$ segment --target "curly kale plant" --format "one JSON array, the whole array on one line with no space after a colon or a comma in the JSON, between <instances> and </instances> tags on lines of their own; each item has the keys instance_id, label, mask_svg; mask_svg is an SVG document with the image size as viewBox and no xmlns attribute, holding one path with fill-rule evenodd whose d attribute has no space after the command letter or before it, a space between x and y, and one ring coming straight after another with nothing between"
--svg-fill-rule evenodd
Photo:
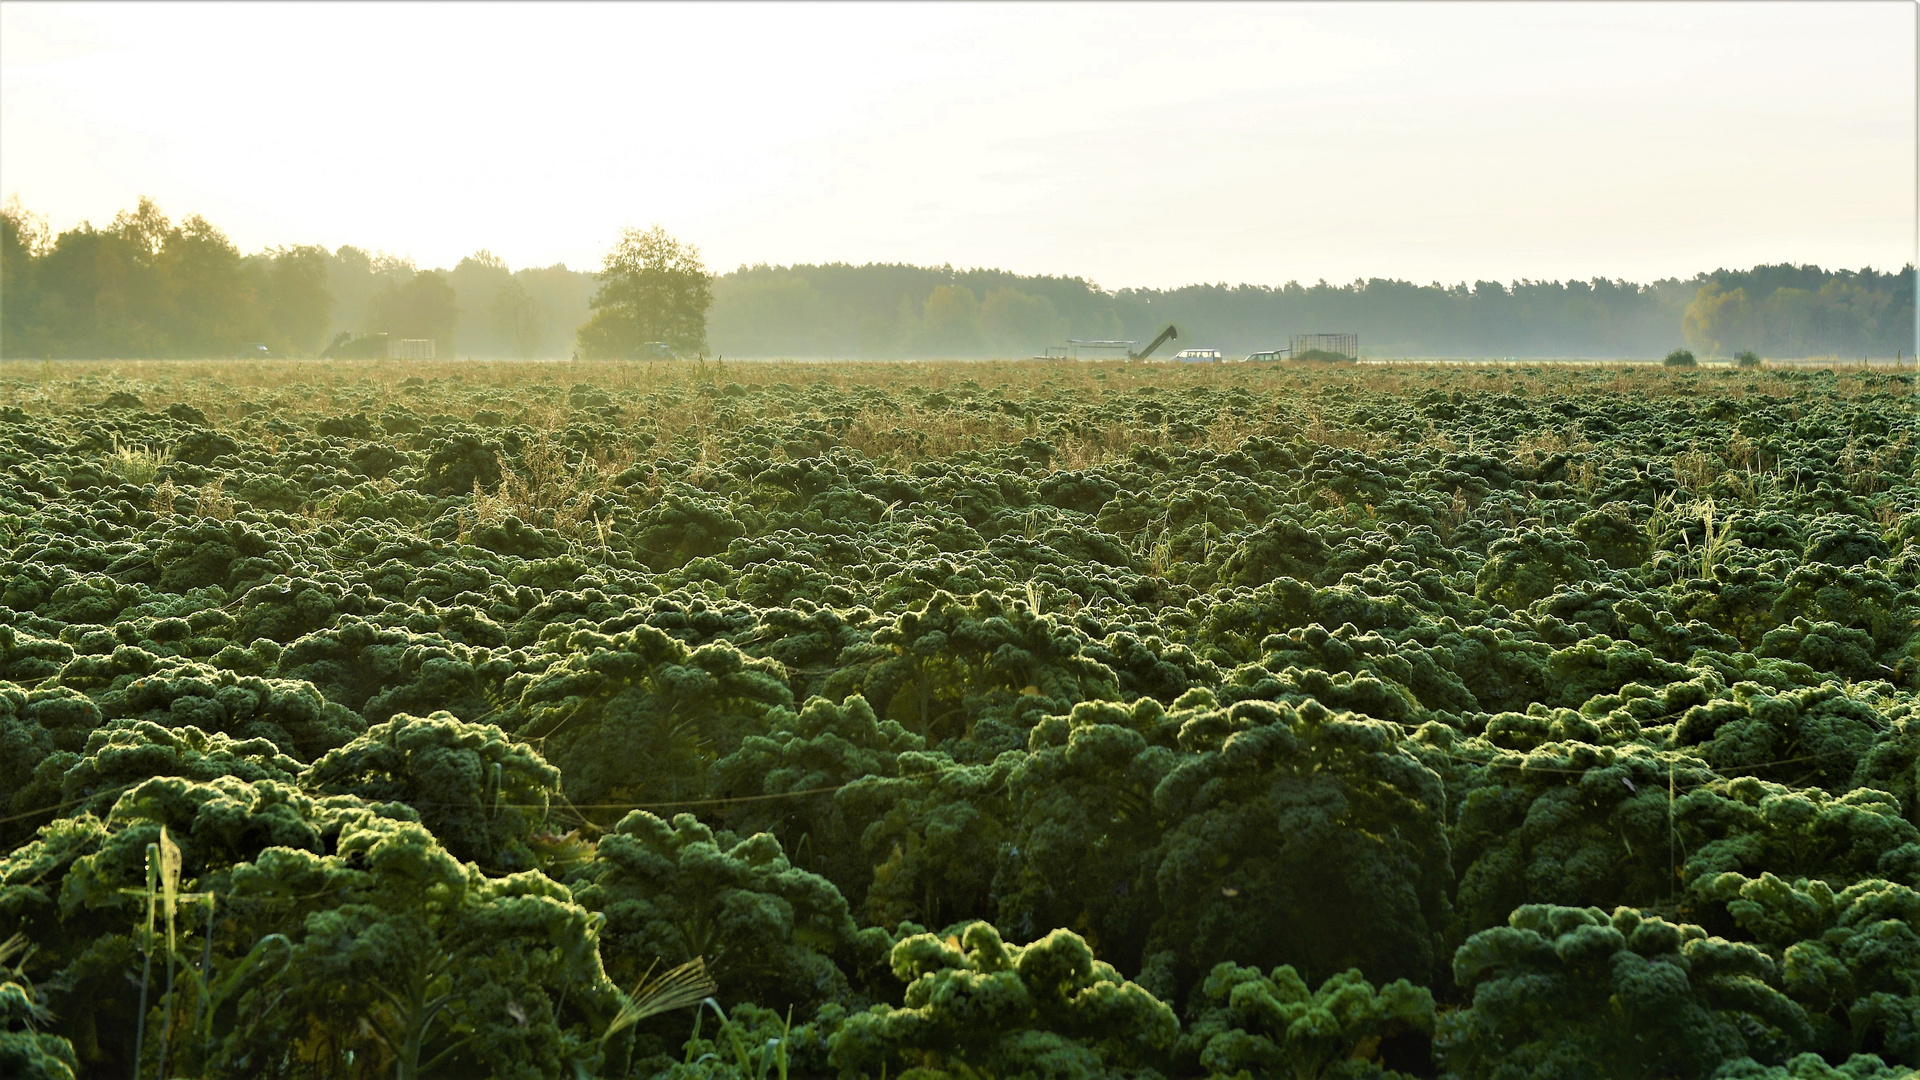
<instances>
[{"instance_id":1,"label":"curly kale plant","mask_svg":"<svg viewBox=\"0 0 1920 1080\"><path fill-rule=\"evenodd\" d=\"M545 824L560 773L527 745L509 740L497 726L466 723L443 711L426 718L398 715L318 760L301 775L302 785L319 793L354 795L375 802L403 802L419 810L423 822L452 856L493 869L533 869L534 856L526 841Z\"/></svg>"},{"instance_id":2,"label":"curly kale plant","mask_svg":"<svg viewBox=\"0 0 1920 1080\"><path fill-rule=\"evenodd\" d=\"M1421 1067L1436 1020L1434 1001L1429 991L1401 979L1376 989L1355 968L1329 977L1317 991L1309 988L1292 967L1283 965L1265 974L1254 968L1221 962L1196 991L1197 1016L1179 1042L1183 1058L1195 1058L1209 1076L1273 1077L1277 1080L1398 1080L1406 1074L1381 1068L1383 1045Z\"/></svg>"},{"instance_id":3,"label":"curly kale plant","mask_svg":"<svg viewBox=\"0 0 1920 1080\"><path fill-rule=\"evenodd\" d=\"M710 765L736 748L747 735L763 732L770 710L793 704L779 665L746 657L727 644L710 644L692 650L655 628L642 626L613 637L581 630L568 637L565 654L525 689L516 708L518 732L564 772L566 795L577 804L624 798L636 803L708 797L711 791Z\"/></svg>"},{"instance_id":4,"label":"curly kale plant","mask_svg":"<svg viewBox=\"0 0 1920 1080\"><path fill-rule=\"evenodd\" d=\"M606 917L600 937L613 973L636 982L654 960L673 965L704 956L725 1000L799 1006L808 1013L823 1002L851 1003L854 993L847 971L865 980L892 942L885 929L857 928L845 900L827 879L792 866L774 837L764 832L741 840L732 833L716 833L689 814L679 814L670 823L644 811L635 811L598 842L595 858L568 877L578 901Z\"/></svg>"},{"instance_id":5,"label":"curly kale plant","mask_svg":"<svg viewBox=\"0 0 1920 1080\"><path fill-rule=\"evenodd\" d=\"M995 885L999 925L1022 936L1036 936L1043 927L1075 927L1108 961L1125 970L1138 970L1147 935L1160 911L1154 874L1163 825L1152 807L1155 788L1177 762L1171 746L1176 726L1153 699L1142 699L1130 707L1104 702L1081 703L1069 717L1044 719L1032 734L1033 751L1008 779L1014 824Z\"/></svg>"},{"instance_id":6,"label":"curly kale plant","mask_svg":"<svg viewBox=\"0 0 1920 1080\"><path fill-rule=\"evenodd\" d=\"M1754 880L1731 872L1712 881L1703 892L1725 903L1728 914L1781 961L1782 988L1812 1015L1823 1053L1873 1052L1891 1062L1920 1066L1920 907L1920 893L1912 887L1871 879L1836 891L1820 880L1786 881L1768 872Z\"/></svg>"},{"instance_id":7,"label":"curly kale plant","mask_svg":"<svg viewBox=\"0 0 1920 1080\"><path fill-rule=\"evenodd\" d=\"M1328 974L1356 966L1374 978L1428 978L1445 956L1451 877L1444 826L1446 796L1440 778L1407 749L1396 726L1308 703L1298 706L1249 701L1224 709L1198 709L1184 720L1177 741L1194 753L1170 771L1154 790L1154 813L1169 823L1155 860L1154 879L1163 912L1147 946L1190 980L1226 959ZM1285 920L1259 917L1275 910L1289 913ZM1172 988L1159 975L1154 985L1164 993Z\"/></svg>"},{"instance_id":8,"label":"curly kale plant","mask_svg":"<svg viewBox=\"0 0 1920 1080\"><path fill-rule=\"evenodd\" d=\"M1575 1080L1636 1076L1709 1077L1722 1061L1743 1055L1774 1062L1809 1046L1814 1036L1806 1011L1781 991L1778 965L1757 947L1710 937L1698 926L1671 923L1625 907L1609 915L1599 909L1528 905L1514 910L1506 926L1481 931L1462 945L1453 960L1455 980L1472 1005L1441 1020L1436 1048L1451 1072L1465 1080L1500 1077Z\"/></svg>"},{"instance_id":9,"label":"curly kale plant","mask_svg":"<svg viewBox=\"0 0 1920 1080\"><path fill-rule=\"evenodd\" d=\"M943 939L933 934L914 934L893 945L892 970L907 985L903 1007L880 1006L850 1015L827 1039L833 1066L877 1077L883 1070L898 1076L917 1066L928 1070L926 1077L983 1075L1052 1077L1061 1080L1146 1080L1171 1052L1179 1027L1171 1008L1094 957L1084 941L1068 930L1057 930L1028 946L1006 945L991 925L975 921Z\"/></svg>"}]
</instances>

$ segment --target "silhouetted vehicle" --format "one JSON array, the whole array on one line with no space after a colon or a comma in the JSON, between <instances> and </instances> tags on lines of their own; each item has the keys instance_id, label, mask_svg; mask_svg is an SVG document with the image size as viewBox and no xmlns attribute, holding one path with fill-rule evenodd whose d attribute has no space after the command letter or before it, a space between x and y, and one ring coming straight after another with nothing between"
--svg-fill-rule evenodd
<instances>
[{"instance_id":1,"label":"silhouetted vehicle","mask_svg":"<svg viewBox=\"0 0 1920 1080\"><path fill-rule=\"evenodd\" d=\"M1086 350L1094 354L1093 358L1101 358L1114 352L1123 352L1129 361L1146 360L1163 342L1179 337L1175 326L1170 324L1143 349L1136 352L1133 348L1137 341L1130 339L1068 339L1067 346L1047 348L1045 354L1031 358L1037 360L1080 359L1081 350Z\"/></svg>"},{"instance_id":2,"label":"silhouetted vehicle","mask_svg":"<svg viewBox=\"0 0 1920 1080\"><path fill-rule=\"evenodd\" d=\"M272 352L267 344L259 342L244 344L236 352L236 358L247 359L265 359L272 357Z\"/></svg>"},{"instance_id":3,"label":"silhouetted vehicle","mask_svg":"<svg viewBox=\"0 0 1920 1080\"><path fill-rule=\"evenodd\" d=\"M386 359L388 355L388 335L383 333L363 335L340 332L321 355L320 359Z\"/></svg>"}]
</instances>

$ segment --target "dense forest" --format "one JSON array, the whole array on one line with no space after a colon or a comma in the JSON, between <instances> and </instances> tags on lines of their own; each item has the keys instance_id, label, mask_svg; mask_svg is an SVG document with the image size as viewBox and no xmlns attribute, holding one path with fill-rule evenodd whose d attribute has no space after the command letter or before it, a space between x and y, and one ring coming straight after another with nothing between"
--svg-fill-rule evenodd
<instances>
[{"instance_id":1,"label":"dense forest","mask_svg":"<svg viewBox=\"0 0 1920 1080\"><path fill-rule=\"evenodd\" d=\"M1377 278L1343 285L1211 285L1110 291L1083 279L891 264L743 266L714 280L708 341L716 354L744 357L982 358L1032 356L1071 337L1149 339L1171 321L1187 344L1224 349L1232 356L1283 345L1291 332L1358 332L1364 356L1653 358L1683 343L1711 358L1751 349L1767 357L1890 358L1915 352L1915 274L1911 266L1893 274L1780 264L1639 284L1611 279L1423 284ZM311 356L342 330L436 339L444 357L561 358L576 353L576 330L587 321L597 275L560 266L514 270L482 249L450 269L421 270L408 260L355 248L282 247L244 256L217 228L196 215L174 224L148 199L101 229L85 224L57 235L14 203L0 217L0 355L11 357L219 357L257 340L284 356Z\"/></svg>"}]
</instances>

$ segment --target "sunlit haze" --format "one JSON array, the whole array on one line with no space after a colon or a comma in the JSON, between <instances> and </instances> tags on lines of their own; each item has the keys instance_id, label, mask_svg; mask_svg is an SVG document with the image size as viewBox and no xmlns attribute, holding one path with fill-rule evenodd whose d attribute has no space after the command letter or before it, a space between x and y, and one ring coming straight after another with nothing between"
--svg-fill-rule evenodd
<instances>
[{"instance_id":1,"label":"sunlit haze","mask_svg":"<svg viewBox=\"0 0 1920 1080\"><path fill-rule=\"evenodd\" d=\"M204 214L246 251L282 244L356 244L444 267L483 247L514 265L595 266L621 226L660 223L723 271L744 263L905 262L1085 276L1106 287L1386 277L1426 280L1688 276L1707 268L1784 261L1895 268L1915 258L1915 7L1911 3L994 5L8 4L0 10L0 189L59 228L106 222L145 193L171 215Z\"/></svg>"}]
</instances>

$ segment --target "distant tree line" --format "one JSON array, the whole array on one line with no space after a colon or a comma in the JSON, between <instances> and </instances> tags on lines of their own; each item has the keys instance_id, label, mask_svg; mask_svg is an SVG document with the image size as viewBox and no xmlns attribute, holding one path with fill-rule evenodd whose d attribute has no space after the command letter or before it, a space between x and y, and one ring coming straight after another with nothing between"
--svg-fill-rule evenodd
<instances>
[{"instance_id":1,"label":"distant tree line","mask_svg":"<svg viewBox=\"0 0 1920 1080\"><path fill-rule=\"evenodd\" d=\"M142 199L134 210L120 212L104 230L87 223L51 238L44 223L10 202L0 220L0 344L7 356L122 357L226 355L247 340L277 341L306 347L326 332L333 311L325 253L319 248L278 248L244 259L222 232L197 214L173 224L150 199Z\"/></svg>"},{"instance_id":2,"label":"distant tree line","mask_svg":"<svg viewBox=\"0 0 1920 1080\"><path fill-rule=\"evenodd\" d=\"M1683 314L1683 333L1691 348L1713 356L1731 356L1746 350L1778 356L1882 356L1899 353L1914 356L1916 325L1914 266L1891 275L1870 270L1826 272L1817 267L1780 264L1743 271L1716 270L1701 284Z\"/></svg>"},{"instance_id":3,"label":"distant tree line","mask_svg":"<svg viewBox=\"0 0 1920 1080\"><path fill-rule=\"evenodd\" d=\"M1148 340L1170 321L1179 327L1183 342L1239 354L1285 346L1289 333L1359 332L1364 354L1378 356L1660 357L1684 341L1704 356L1725 357L1747 349L1778 357L1914 354L1915 269L1889 274L1779 265L1640 284L1611 280L1419 285L1378 278L1341 285L1194 285L1173 289L1103 289L1087 280L936 267L830 264L743 267L716 280L710 334L715 350L733 356L1025 356L1073 338Z\"/></svg>"},{"instance_id":4,"label":"distant tree line","mask_svg":"<svg viewBox=\"0 0 1920 1080\"><path fill-rule=\"evenodd\" d=\"M56 235L15 201L0 212L0 355L11 357L220 357L257 340L281 355L315 356L341 331L435 338L441 355L510 358L707 353L752 357L999 357L1036 355L1071 338L1148 340L1170 321L1180 327L1181 342L1240 354L1282 346L1291 333L1352 331L1370 356L1658 357L1683 344L1706 359L1749 351L1773 357L1911 355L1915 348L1915 273L1777 265L1640 284L1608 279L1441 285L1375 278L1343 285L1192 285L1174 289L1104 289L1087 279L897 264L749 266L708 276L695 250L658 230L624 232L598 274L556 266L515 270L483 249L448 270L420 270L409 260L352 247L282 246L243 256L219 229L197 215L174 224L147 198L102 229L86 223Z\"/></svg>"},{"instance_id":5,"label":"distant tree line","mask_svg":"<svg viewBox=\"0 0 1920 1080\"><path fill-rule=\"evenodd\" d=\"M101 229L86 223L56 235L15 201L0 210L0 354L8 357L97 358L222 357L256 341L283 356L315 356L340 332L436 339L440 356L523 358L570 356L597 284L594 275L557 266L510 271L502 260L482 249L449 270L420 270L409 260L352 247L282 246L244 256L220 230L196 214L174 224L152 200L145 198Z\"/></svg>"}]
</instances>

